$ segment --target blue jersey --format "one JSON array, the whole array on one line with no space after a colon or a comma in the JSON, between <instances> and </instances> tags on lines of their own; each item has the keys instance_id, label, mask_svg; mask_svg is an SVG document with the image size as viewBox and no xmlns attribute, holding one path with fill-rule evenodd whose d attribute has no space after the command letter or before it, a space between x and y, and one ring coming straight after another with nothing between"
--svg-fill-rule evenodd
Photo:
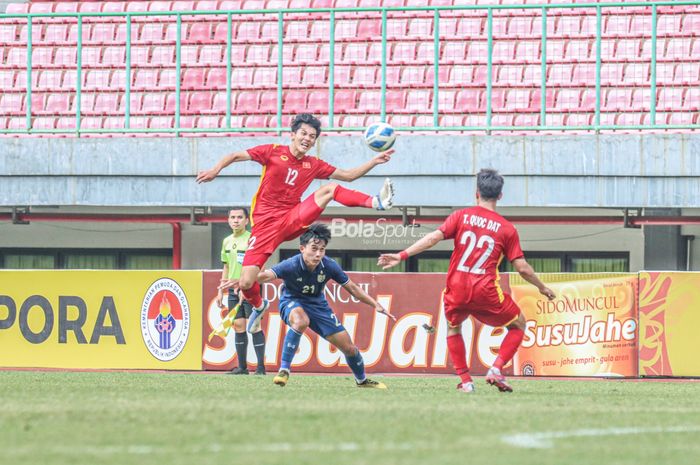
<instances>
[{"instance_id":1,"label":"blue jersey","mask_svg":"<svg viewBox=\"0 0 700 465\"><path fill-rule=\"evenodd\" d=\"M323 259L313 271L309 271L300 253L279 263L271 268L276 277L285 281L281 298L295 299L310 303L325 303L324 289L328 280L332 279L342 286L349 282L349 277L335 261L327 257L323 257Z\"/></svg>"}]
</instances>

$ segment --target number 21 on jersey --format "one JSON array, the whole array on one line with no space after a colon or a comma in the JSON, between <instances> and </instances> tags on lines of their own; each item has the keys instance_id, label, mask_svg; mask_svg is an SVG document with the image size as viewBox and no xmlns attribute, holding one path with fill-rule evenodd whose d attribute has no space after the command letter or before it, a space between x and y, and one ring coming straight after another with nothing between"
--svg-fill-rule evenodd
<instances>
[{"instance_id":1,"label":"number 21 on jersey","mask_svg":"<svg viewBox=\"0 0 700 465\"><path fill-rule=\"evenodd\" d=\"M465 250L456 269L463 272L481 275L485 274L483 266L493 252L495 245L495 241L490 235L483 235L477 238L476 234L472 231L465 231L460 238L460 244L465 245ZM481 252L475 264L471 267L465 265L476 248L478 249L477 254Z\"/></svg>"}]
</instances>

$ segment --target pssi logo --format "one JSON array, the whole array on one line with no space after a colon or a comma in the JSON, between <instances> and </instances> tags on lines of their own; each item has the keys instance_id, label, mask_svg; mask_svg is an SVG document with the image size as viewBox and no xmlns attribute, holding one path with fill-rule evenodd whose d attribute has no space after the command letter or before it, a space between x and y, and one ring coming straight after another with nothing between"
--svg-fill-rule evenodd
<instances>
[{"instance_id":1,"label":"pssi logo","mask_svg":"<svg viewBox=\"0 0 700 465\"><path fill-rule=\"evenodd\" d=\"M189 305L183 290L176 281L166 278L161 278L153 283L147 291L142 302L141 315L141 326L142 334L146 347L155 358L161 361L170 361L177 357L184 348L189 334L190 324L190 312Z\"/></svg>"}]
</instances>

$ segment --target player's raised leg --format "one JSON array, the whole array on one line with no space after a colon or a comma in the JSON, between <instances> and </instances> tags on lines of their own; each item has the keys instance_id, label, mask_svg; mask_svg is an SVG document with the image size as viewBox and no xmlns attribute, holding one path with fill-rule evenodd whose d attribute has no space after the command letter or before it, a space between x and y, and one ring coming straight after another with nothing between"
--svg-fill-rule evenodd
<instances>
[{"instance_id":1,"label":"player's raised leg","mask_svg":"<svg viewBox=\"0 0 700 465\"><path fill-rule=\"evenodd\" d=\"M393 205L393 201L394 191L393 184L389 178L386 178L382 187L377 195L371 196L359 191L348 189L336 183L331 183L323 186L314 193L314 199L319 208L324 209L332 199L343 205L350 207L354 207L373 208L379 210L389 210Z\"/></svg>"},{"instance_id":2,"label":"player's raised leg","mask_svg":"<svg viewBox=\"0 0 700 465\"><path fill-rule=\"evenodd\" d=\"M325 338L345 355L346 362L352 371L355 378L356 383L358 387L365 388L388 389L383 383L372 380L366 377L364 362L363 358L359 350L354 344L347 331L344 330L328 336Z\"/></svg>"},{"instance_id":3,"label":"player's raised leg","mask_svg":"<svg viewBox=\"0 0 700 465\"><path fill-rule=\"evenodd\" d=\"M308 316L301 306L293 306L296 304L292 302L287 304L288 308L290 306L295 307L290 310L285 308L281 309L283 319L287 322L289 328L284 340L280 368L279 372L273 379L273 383L282 387L286 385L290 375L292 362L300 341L302 333L308 328L310 322Z\"/></svg>"}]
</instances>

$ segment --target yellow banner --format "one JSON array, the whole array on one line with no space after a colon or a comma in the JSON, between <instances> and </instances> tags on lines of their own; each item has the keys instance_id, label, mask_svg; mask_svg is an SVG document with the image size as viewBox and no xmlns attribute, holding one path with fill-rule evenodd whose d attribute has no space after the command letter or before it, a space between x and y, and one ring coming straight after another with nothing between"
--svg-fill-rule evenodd
<instances>
[{"instance_id":1,"label":"yellow banner","mask_svg":"<svg viewBox=\"0 0 700 465\"><path fill-rule=\"evenodd\" d=\"M639 335L640 341L639 364L640 375L657 376L700 376L700 359L697 355L697 329L700 325L700 312L697 307L700 300L700 273L668 272L640 272L640 328Z\"/></svg>"},{"instance_id":2,"label":"yellow banner","mask_svg":"<svg viewBox=\"0 0 700 465\"><path fill-rule=\"evenodd\" d=\"M197 271L0 271L0 366L105 369L115 368L130 369L201 369L202 273Z\"/></svg>"},{"instance_id":3,"label":"yellow banner","mask_svg":"<svg viewBox=\"0 0 700 465\"><path fill-rule=\"evenodd\" d=\"M519 276L510 275L510 285L513 298L523 312L527 320L524 340L514 362L514 373L520 375L565 376L637 376L637 274L612 274L604 276L595 276L579 274L544 275L540 276L557 295L555 300L549 301L533 286L524 282Z\"/></svg>"}]
</instances>

